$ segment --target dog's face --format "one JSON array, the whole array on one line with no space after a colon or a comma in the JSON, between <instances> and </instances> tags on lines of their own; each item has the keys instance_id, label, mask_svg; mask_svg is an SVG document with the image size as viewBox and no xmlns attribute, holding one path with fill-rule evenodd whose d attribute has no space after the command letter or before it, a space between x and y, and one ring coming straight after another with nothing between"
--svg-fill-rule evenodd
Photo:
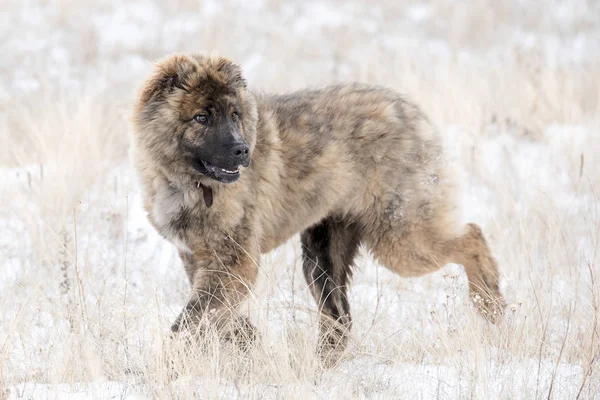
<instances>
[{"instance_id":1,"label":"dog's face","mask_svg":"<svg viewBox=\"0 0 600 400\"><path fill-rule=\"evenodd\" d=\"M155 162L172 174L178 175L185 174L195 181L204 182L212 180L224 183L234 182L240 178L241 168L249 166L255 143L257 115L255 98L247 90L240 68L225 58L194 55L177 55L160 62L153 75L143 86L134 115L137 145L144 147Z\"/></svg>"}]
</instances>

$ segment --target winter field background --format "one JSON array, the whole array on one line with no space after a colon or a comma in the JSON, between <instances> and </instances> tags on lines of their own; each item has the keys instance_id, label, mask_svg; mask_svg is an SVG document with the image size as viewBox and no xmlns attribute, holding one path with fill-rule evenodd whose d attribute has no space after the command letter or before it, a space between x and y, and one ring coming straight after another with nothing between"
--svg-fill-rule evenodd
<instances>
[{"instance_id":1,"label":"winter field background","mask_svg":"<svg viewBox=\"0 0 600 400\"><path fill-rule=\"evenodd\" d=\"M600 201L600 3L592 0L353 1L179 0L166 2L67 0L44 1L4 0L0 4L0 386L0 398L220 398L323 399L327 398L466 399L600 399ZM145 219L134 174L128 160L129 118L136 89L155 61L170 52L219 52L242 64L251 88L276 92L356 80L393 87L420 105L442 131L449 155L459 165L464 220L481 224L501 266L501 286L509 305L504 323L494 327L479 318L469 305L467 281L461 267L452 264L425 278L403 279L374 264L368 254L361 254L350 295L354 324L347 359L334 370L322 370L314 353L317 329L316 308L302 277L298 237L262 259L260 283L245 308L261 332L262 340L246 357L210 338L204 351L184 352L182 343L168 340L169 326L189 296L187 279L173 246L162 240Z\"/></svg>"}]
</instances>

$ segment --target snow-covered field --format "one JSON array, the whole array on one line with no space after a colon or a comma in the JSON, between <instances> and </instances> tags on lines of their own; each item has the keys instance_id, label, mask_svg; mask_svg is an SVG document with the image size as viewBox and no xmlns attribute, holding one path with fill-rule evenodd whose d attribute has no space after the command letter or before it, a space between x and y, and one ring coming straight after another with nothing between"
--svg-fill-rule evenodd
<instances>
[{"instance_id":1,"label":"snow-covered field","mask_svg":"<svg viewBox=\"0 0 600 400\"><path fill-rule=\"evenodd\" d=\"M0 398L238 398L563 399L600 397L600 203L600 3L593 0L352 1L200 0L153 1L65 0L43 1L4 0L0 9ZM368 254L361 255L350 296L355 324L346 360L334 370L322 370L314 353L317 329L316 309L302 277L298 238L262 258L261 280L246 308L263 338L248 356L209 338L202 349L185 353L186 344L168 340L169 327L188 296L187 278L172 246L160 238L145 219L134 174L128 162L129 116L135 91L154 60L174 51L219 52L242 64L251 87L271 92L356 80L391 86L420 104L442 131L449 154L459 164L464 220L481 224L502 267L501 287L509 304L505 321L494 327L479 318L468 303L466 275L454 264L424 278L402 279L375 265Z\"/></svg>"}]
</instances>

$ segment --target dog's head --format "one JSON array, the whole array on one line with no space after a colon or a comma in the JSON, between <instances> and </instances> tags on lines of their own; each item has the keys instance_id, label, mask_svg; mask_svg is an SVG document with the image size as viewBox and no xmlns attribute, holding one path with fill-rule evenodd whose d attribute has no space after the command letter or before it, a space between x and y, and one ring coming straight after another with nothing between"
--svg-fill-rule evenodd
<instances>
[{"instance_id":1,"label":"dog's head","mask_svg":"<svg viewBox=\"0 0 600 400\"><path fill-rule=\"evenodd\" d=\"M159 166L176 175L184 174L199 182L207 183L213 180L224 183L234 182L240 178L240 167L249 167L256 140L257 106L253 95L248 91L240 68L229 60L221 57L208 57L192 54L171 56L159 62L150 78L145 82L140 93L133 117L136 133L136 141Z\"/></svg>"}]
</instances>

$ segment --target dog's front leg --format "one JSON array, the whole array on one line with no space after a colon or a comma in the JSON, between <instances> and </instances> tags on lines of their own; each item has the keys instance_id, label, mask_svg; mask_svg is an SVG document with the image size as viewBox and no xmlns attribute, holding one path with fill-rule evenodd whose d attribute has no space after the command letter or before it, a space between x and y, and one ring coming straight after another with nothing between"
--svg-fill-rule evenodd
<instances>
[{"instance_id":1,"label":"dog's front leg","mask_svg":"<svg viewBox=\"0 0 600 400\"><path fill-rule=\"evenodd\" d=\"M185 330L193 334L201 334L206 327L211 326L215 328L226 338L232 339L244 347L252 344L256 334L255 329L246 318L240 315L237 311L239 304L246 299L257 277L258 265L258 257L254 256L245 248L236 249L228 255L224 245L220 254L213 254L210 260L200 255L181 255L192 286L192 293L185 307L172 326L172 332L178 332Z\"/></svg>"}]
</instances>

